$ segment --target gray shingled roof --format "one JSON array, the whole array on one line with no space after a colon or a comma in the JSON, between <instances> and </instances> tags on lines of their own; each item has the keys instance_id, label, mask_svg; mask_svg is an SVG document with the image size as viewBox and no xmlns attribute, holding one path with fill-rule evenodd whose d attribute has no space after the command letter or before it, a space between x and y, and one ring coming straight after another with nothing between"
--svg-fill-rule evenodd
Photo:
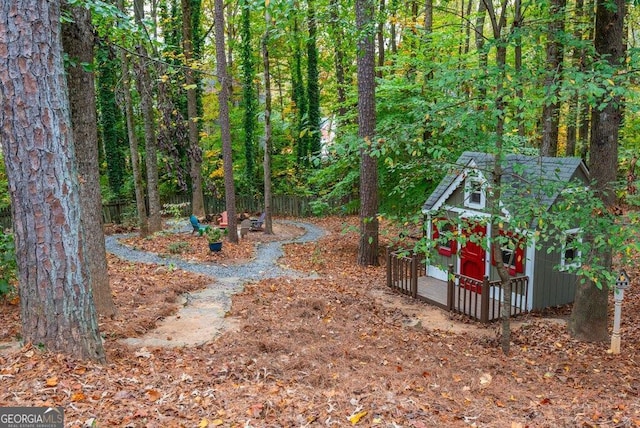
<instances>
[{"instance_id":1,"label":"gray shingled roof","mask_svg":"<svg viewBox=\"0 0 640 428\"><path fill-rule=\"evenodd\" d=\"M582 168L588 178L588 171L580 158L574 157L551 157L529 156L514 154L507 154L503 166L503 173L502 182L505 188L503 202L508 205L505 201L514 196L519 188L528 187L530 183L557 182L562 184L571 181L578 169ZM429 197L423 206L423 212L430 211L456 179L473 161L478 169L488 181L492 180L494 156L486 153L466 151L460 156L451 170L443 179ZM537 192L529 197L535 197L548 209L557 198L559 190L551 195L547 195L543 192Z\"/></svg>"}]
</instances>

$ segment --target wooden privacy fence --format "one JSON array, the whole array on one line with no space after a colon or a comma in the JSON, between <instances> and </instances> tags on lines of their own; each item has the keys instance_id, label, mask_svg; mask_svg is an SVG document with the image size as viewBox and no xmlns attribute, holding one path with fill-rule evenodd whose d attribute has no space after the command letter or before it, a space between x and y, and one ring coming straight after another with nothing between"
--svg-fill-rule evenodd
<instances>
[{"instance_id":1,"label":"wooden privacy fence","mask_svg":"<svg viewBox=\"0 0 640 428\"><path fill-rule=\"evenodd\" d=\"M273 195L271 207L272 214L280 216L304 217L313 216L312 204L317 198L292 195ZM103 222L119 224L123 222L128 215L135 215L136 207L134 202L122 200L104 203L102 209ZM244 212L255 213L263 212L263 200L249 196L236 196L236 209L238 213ZM190 195L173 195L161 199L161 204L164 208L168 204L183 205L179 207L182 216L187 217L192 213ZM208 214L217 214L226 210L224 198L205 197L205 209ZM12 227L11 208L0 209L0 226L6 230ZM332 203L331 206L337 206L337 203Z\"/></svg>"},{"instance_id":2,"label":"wooden privacy fence","mask_svg":"<svg viewBox=\"0 0 640 428\"><path fill-rule=\"evenodd\" d=\"M387 255L387 286L410 297L420 299L455 313L463 314L484 323L490 322L501 318L501 304L504 300L505 295L501 280L491 281L486 277L482 280L471 278L454 273L452 264L449 268L447 282L426 277L426 265L423 257L407 251L392 251L388 248ZM528 276L511 277L511 316L516 316L527 312L529 296L528 291Z\"/></svg>"},{"instance_id":3,"label":"wooden privacy fence","mask_svg":"<svg viewBox=\"0 0 640 428\"><path fill-rule=\"evenodd\" d=\"M300 217L304 217L313 215L311 204L316 198L302 196L290 195L273 195L271 203L271 211L273 215ZM236 196L236 212L260 213L263 211L264 201L260 199L249 196ZM163 199L162 205L171 204L185 204L182 208L182 213L185 217L191 214L191 195L174 195ZM224 199L209 197L205 197L205 211L209 214L217 214L226 210L226 204Z\"/></svg>"}]
</instances>

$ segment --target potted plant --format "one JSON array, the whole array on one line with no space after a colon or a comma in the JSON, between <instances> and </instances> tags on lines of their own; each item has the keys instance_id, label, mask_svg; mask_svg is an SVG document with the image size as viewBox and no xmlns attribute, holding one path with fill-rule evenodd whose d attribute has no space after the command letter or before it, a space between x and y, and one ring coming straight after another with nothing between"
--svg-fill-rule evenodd
<instances>
[{"instance_id":1,"label":"potted plant","mask_svg":"<svg viewBox=\"0 0 640 428\"><path fill-rule=\"evenodd\" d=\"M212 251L221 251L222 247L222 237L226 234L226 230L218 227L208 227L205 232L209 245L209 249Z\"/></svg>"}]
</instances>

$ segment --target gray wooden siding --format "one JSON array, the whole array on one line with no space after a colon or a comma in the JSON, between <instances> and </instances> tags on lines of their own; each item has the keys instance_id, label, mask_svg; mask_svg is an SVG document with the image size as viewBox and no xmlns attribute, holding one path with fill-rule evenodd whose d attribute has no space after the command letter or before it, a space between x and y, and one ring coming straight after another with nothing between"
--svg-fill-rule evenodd
<instances>
[{"instance_id":1,"label":"gray wooden siding","mask_svg":"<svg viewBox=\"0 0 640 428\"><path fill-rule=\"evenodd\" d=\"M538 309L566 304L572 302L575 296L576 284L578 279L576 275L554 269L554 267L560 263L560 254L558 250L553 251L547 254L547 247L543 246L541 249L536 251L536 263L534 269L535 287L533 295L533 309Z\"/></svg>"}]
</instances>

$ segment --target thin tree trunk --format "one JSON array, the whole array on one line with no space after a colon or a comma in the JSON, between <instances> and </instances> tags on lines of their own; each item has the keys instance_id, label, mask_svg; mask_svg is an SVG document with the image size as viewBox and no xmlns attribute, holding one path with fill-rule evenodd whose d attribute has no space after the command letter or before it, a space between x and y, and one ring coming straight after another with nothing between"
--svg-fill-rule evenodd
<instances>
[{"instance_id":1,"label":"thin tree trunk","mask_svg":"<svg viewBox=\"0 0 640 428\"><path fill-rule=\"evenodd\" d=\"M558 152L559 124L560 120L560 102L550 100L557 100L560 89L560 83L562 79L563 63L563 46L561 40L564 29L564 21L566 4L566 0L552 0L550 9L551 17L547 32L548 38L546 49L546 59L547 69L544 86L546 95L541 117L542 123L542 138L540 152L541 156L557 156Z\"/></svg>"},{"instance_id":2,"label":"thin tree trunk","mask_svg":"<svg viewBox=\"0 0 640 428\"><path fill-rule=\"evenodd\" d=\"M591 107L583 96L580 103L578 122L578 141L577 143L581 158L586 161L589 148L591 121ZM587 0L585 4L585 20L591 24L588 27L588 33L586 37L587 40L593 40L595 28L594 29L595 19L593 11L595 10L595 0ZM586 70L590 66L586 49L581 49L581 70Z\"/></svg>"},{"instance_id":3,"label":"thin tree trunk","mask_svg":"<svg viewBox=\"0 0 640 428\"><path fill-rule=\"evenodd\" d=\"M245 180L251 194L256 190L254 185L256 168L255 164L255 136L257 107L256 102L257 97L254 84L255 71L251 41L251 21L250 17L251 7L251 2L247 0L241 1L241 24L240 28L241 42L242 93L244 111L243 115L244 133Z\"/></svg>"},{"instance_id":4,"label":"thin tree trunk","mask_svg":"<svg viewBox=\"0 0 640 428\"><path fill-rule=\"evenodd\" d=\"M86 71L81 64L92 64L94 60L94 40L89 9L78 7L72 7L67 10L74 19L70 22L65 22L62 28L62 41L65 53L73 60L67 71L67 78L72 127L79 177L81 181L80 192L80 200L83 214L81 220L87 253L86 258L90 273L90 283L96 308L100 315L111 318L117 313L111 292L107 268L106 253L102 217L102 201L100 185L98 157L98 140L95 81L93 72Z\"/></svg>"},{"instance_id":5,"label":"thin tree trunk","mask_svg":"<svg viewBox=\"0 0 640 428\"><path fill-rule=\"evenodd\" d=\"M225 36L224 29L225 25L223 0L214 0L215 14L215 34L217 70L218 79L220 83L220 91L218 95L219 105L219 118L221 134L223 157L225 196L226 209L228 216L227 237L230 242L234 243L238 242L236 209L235 204L235 188L233 176L233 166L231 140L229 110L229 96L228 74L225 53Z\"/></svg>"},{"instance_id":6,"label":"thin tree trunk","mask_svg":"<svg viewBox=\"0 0 640 428\"><path fill-rule=\"evenodd\" d=\"M272 141L271 112L272 110L270 65L269 58L269 36L271 20L269 9L269 5L267 0L265 6L265 31L262 42L263 63L264 69L265 99L265 112L264 121L265 139L263 165L264 183L264 210L265 216L264 229L264 233L269 235L273 234L271 206L272 193L271 184L271 159Z\"/></svg>"},{"instance_id":7,"label":"thin tree trunk","mask_svg":"<svg viewBox=\"0 0 640 428\"><path fill-rule=\"evenodd\" d=\"M471 37L471 13L473 5L473 0L468 0L467 7L465 15L466 18L464 22L464 37L465 37L463 53L467 55L470 49ZM432 0L427 0L428 2L432 2Z\"/></svg>"},{"instance_id":8,"label":"thin tree trunk","mask_svg":"<svg viewBox=\"0 0 640 428\"><path fill-rule=\"evenodd\" d=\"M492 3L487 1L487 10L493 31L493 37L497 41L496 56L496 64L498 72L495 91L496 95L495 107L497 112L496 135L496 153L494 161L492 193L490 200L492 213L490 241L492 257L497 261L496 266L503 290L504 299L501 303L502 332L501 341L501 347L504 354L508 355L510 351L510 343L511 333L510 324L512 287L509 274L502 261L500 236L499 232L501 228L501 210L500 205L503 173L502 164L503 153L502 152L504 133L506 103L504 102L507 47L502 32L506 25L506 12L509 0L503 0L499 16L497 16Z\"/></svg>"},{"instance_id":9,"label":"thin tree trunk","mask_svg":"<svg viewBox=\"0 0 640 428\"><path fill-rule=\"evenodd\" d=\"M613 185L617 178L618 160L618 145L619 129L622 124L623 114L621 99L617 96L614 100L600 99L602 105L592 110L590 153L590 172L597 194L607 207L611 207L615 204L616 198ZM577 339L588 341L604 341L608 339L608 289L604 286L600 290L588 277L584 283L578 283L569 326L570 333ZM623 68L626 51L624 34L625 0L598 0L596 12L596 30L594 43L597 55L615 69ZM610 268L612 260L612 249L608 248L595 255L601 260L605 269Z\"/></svg>"},{"instance_id":10,"label":"thin tree trunk","mask_svg":"<svg viewBox=\"0 0 640 428\"><path fill-rule=\"evenodd\" d=\"M317 37L317 24L314 0L308 0L307 22L309 34L307 41L307 90L308 110L307 115L308 121L308 147L309 153L313 156L319 156L321 149L321 143L320 124L321 120L320 113L320 98L319 81Z\"/></svg>"},{"instance_id":11,"label":"thin tree trunk","mask_svg":"<svg viewBox=\"0 0 640 428\"><path fill-rule=\"evenodd\" d=\"M205 214L204 199L203 192L201 166L202 162L202 150L199 143L198 110L197 89L197 81L194 75L193 64L193 29L191 0L181 0L182 6L183 19L182 23L183 51L187 68L185 70L185 81L187 89L187 106L189 141L189 146L187 151L190 167L190 172L192 199L192 214L202 218Z\"/></svg>"},{"instance_id":12,"label":"thin tree trunk","mask_svg":"<svg viewBox=\"0 0 640 428\"><path fill-rule=\"evenodd\" d=\"M136 81L137 87L140 97L140 105L144 122L145 144L145 157L146 177L148 204L148 224L149 234L162 230L160 202L158 188L159 179L158 175L157 158L157 142L156 125L153 104L153 91L146 61L148 54L146 48L140 43L136 48L138 57L134 64L137 78ZM142 22L144 18L144 0L134 0L134 6L135 18L138 25L143 26Z\"/></svg>"},{"instance_id":13,"label":"thin tree trunk","mask_svg":"<svg viewBox=\"0 0 640 428\"><path fill-rule=\"evenodd\" d=\"M516 84L516 99L523 101L524 97L524 92L523 90L524 82L522 82L522 44L521 29L523 26L523 18L522 14L521 1L517 1L515 5L513 28L513 32L515 35L514 65L517 79L520 84ZM516 112L518 131L518 135L524 139L525 135L524 103L520 102L517 107Z\"/></svg>"},{"instance_id":14,"label":"thin tree trunk","mask_svg":"<svg viewBox=\"0 0 640 428\"><path fill-rule=\"evenodd\" d=\"M339 4L338 0L330 0L330 23L332 31L335 60L336 79L336 83L338 107L338 115L342 118L346 116L347 112L347 96L346 92L347 86L345 81L344 50L344 33L342 27L339 22Z\"/></svg>"},{"instance_id":15,"label":"thin tree trunk","mask_svg":"<svg viewBox=\"0 0 640 428\"><path fill-rule=\"evenodd\" d=\"M0 92L0 134L11 201L18 270L23 341L74 357L101 362L106 362L90 285L90 274L86 257L87 250L81 223L82 213L77 165L71 128L61 42L60 1L16 0L0 3Z\"/></svg>"},{"instance_id":16,"label":"thin tree trunk","mask_svg":"<svg viewBox=\"0 0 640 428\"><path fill-rule=\"evenodd\" d=\"M485 19L486 21L487 8L485 0L479 0L475 26L475 43L478 54L478 64L483 81L485 81L488 73L487 69L488 67L488 55L485 49L484 29ZM487 89L484 84L479 84L479 98L482 99L486 98Z\"/></svg>"},{"instance_id":17,"label":"thin tree trunk","mask_svg":"<svg viewBox=\"0 0 640 428\"><path fill-rule=\"evenodd\" d=\"M133 108L133 102L131 92L131 84L129 76L129 59L125 51L121 49L120 54L122 73L122 82L125 104L124 108L125 112L130 153L130 157L134 186L137 212L138 218L139 234L144 237L149 235L148 220L146 209L143 178L138 151L139 145L135 128L135 118ZM121 11L124 11L124 0L118 0L118 6Z\"/></svg>"},{"instance_id":18,"label":"thin tree trunk","mask_svg":"<svg viewBox=\"0 0 640 428\"><path fill-rule=\"evenodd\" d=\"M383 78L382 68L384 65L385 58L384 33L385 19L384 21L385 7L385 0L379 0L379 16L377 28L377 51L378 57L376 74L378 78Z\"/></svg>"},{"instance_id":19,"label":"thin tree trunk","mask_svg":"<svg viewBox=\"0 0 640 428\"><path fill-rule=\"evenodd\" d=\"M567 117L567 134L566 141L565 156L574 156L576 151L579 113L580 97L579 90L576 88L569 102ZM575 0L574 17L572 20L574 27L573 35L575 40L582 40L583 34L582 28L584 13L584 0ZM572 63L574 68L580 69L583 49L575 46L572 50Z\"/></svg>"},{"instance_id":20,"label":"thin tree trunk","mask_svg":"<svg viewBox=\"0 0 640 428\"><path fill-rule=\"evenodd\" d=\"M398 6L397 4L398 0L391 0L391 21L389 25L390 31L390 49L393 57L397 56L397 28L396 24L397 20L397 10ZM395 58L392 59L395 60Z\"/></svg>"},{"instance_id":21,"label":"thin tree trunk","mask_svg":"<svg viewBox=\"0 0 640 428\"><path fill-rule=\"evenodd\" d=\"M368 151L372 148L375 132L376 117L375 106L375 51L373 34L374 18L374 8L372 0L356 0L356 23L359 35L357 54L358 98L358 135L362 140L360 172L360 237L358 257L358 264L363 266L372 265L378 265L378 183L377 160L370 155Z\"/></svg>"}]
</instances>

